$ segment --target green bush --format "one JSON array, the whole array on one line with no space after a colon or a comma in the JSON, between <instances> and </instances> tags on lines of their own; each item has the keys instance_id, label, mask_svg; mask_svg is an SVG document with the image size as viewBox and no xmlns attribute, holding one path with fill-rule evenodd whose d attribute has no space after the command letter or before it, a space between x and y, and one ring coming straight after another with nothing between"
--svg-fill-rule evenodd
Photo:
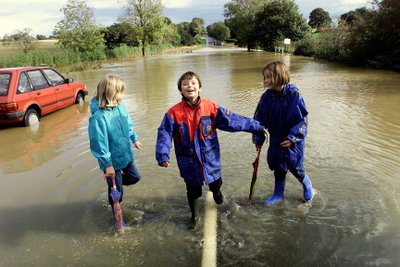
<instances>
[{"instance_id":1,"label":"green bush","mask_svg":"<svg viewBox=\"0 0 400 267\"><path fill-rule=\"evenodd\" d=\"M95 50L90 53L82 53L60 48L48 50L37 50L31 51L25 54L21 52L14 53L0 54L0 68L23 66L31 66L46 65L56 67L69 67L71 71L79 68L79 70L92 67L97 64L96 61L111 59L125 60L129 60L137 57L141 57L142 54L141 47L136 47L128 46L123 44L109 51L105 46L98 46ZM163 44L153 45L147 46L145 51L146 55L150 55L160 53L174 48L174 46L168 43Z\"/></svg>"},{"instance_id":2,"label":"green bush","mask_svg":"<svg viewBox=\"0 0 400 267\"><path fill-rule=\"evenodd\" d=\"M316 45L314 40L308 38L296 42L294 45L295 45L294 54L297 55L302 55L312 57L315 55L316 51Z\"/></svg>"},{"instance_id":3,"label":"green bush","mask_svg":"<svg viewBox=\"0 0 400 267\"><path fill-rule=\"evenodd\" d=\"M125 44L123 44L111 50L110 51L109 56L113 58L120 59L128 58L133 58L141 55L141 51L139 47L132 47Z\"/></svg>"},{"instance_id":4,"label":"green bush","mask_svg":"<svg viewBox=\"0 0 400 267\"><path fill-rule=\"evenodd\" d=\"M107 59L106 48L104 45L99 45L101 46L97 46L94 50L90 52L86 52L80 53L80 57L82 60L83 61L90 61L103 60Z\"/></svg>"}]
</instances>

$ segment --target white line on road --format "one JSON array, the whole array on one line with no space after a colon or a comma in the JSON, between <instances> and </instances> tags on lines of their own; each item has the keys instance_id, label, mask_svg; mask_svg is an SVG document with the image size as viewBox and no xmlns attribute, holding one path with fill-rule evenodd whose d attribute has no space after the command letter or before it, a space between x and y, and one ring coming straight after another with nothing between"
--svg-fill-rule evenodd
<instances>
[{"instance_id":1,"label":"white line on road","mask_svg":"<svg viewBox=\"0 0 400 267\"><path fill-rule=\"evenodd\" d=\"M206 202L204 222L203 250L202 259L202 267L217 267L217 206L213 198L213 195L211 191L208 191L206 197Z\"/></svg>"}]
</instances>

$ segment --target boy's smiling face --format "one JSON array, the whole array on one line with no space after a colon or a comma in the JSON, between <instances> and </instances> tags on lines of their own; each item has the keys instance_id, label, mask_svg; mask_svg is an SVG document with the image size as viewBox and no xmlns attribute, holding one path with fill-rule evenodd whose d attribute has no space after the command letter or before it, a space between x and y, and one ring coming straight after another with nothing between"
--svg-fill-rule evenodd
<instances>
[{"instance_id":1,"label":"boy's smiling face","mask_svg":"<svg viewBox=\"0 0 400 267\"><path fill-rule=\"evenodd\" d=\"M194 103L197 99L201 90L198 79L194 76L192 78L186 79L181 82L181 92L186 99L191 103Z\"/></svg>"}]
</instances>

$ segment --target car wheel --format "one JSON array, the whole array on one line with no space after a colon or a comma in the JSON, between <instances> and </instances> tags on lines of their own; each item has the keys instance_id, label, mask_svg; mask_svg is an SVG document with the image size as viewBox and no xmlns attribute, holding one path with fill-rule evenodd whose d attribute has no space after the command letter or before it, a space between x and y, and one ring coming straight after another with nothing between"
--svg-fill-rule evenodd
<instances>
[{"instance_id":1,"label":"car wheel","mask_svg":"<svg viewBox=\"0 0 400 267\"><path fill-rule=\"evenodd\" d=\"M82 104L84 100L83 94L80 92L77 94L76 101L75 103L78 104Z\"/></svg>"},{"instance_id":2,"label":"car wheel","mask_svg":"<svg viewBox=\"0 0 400 267\"><path fill-rule=\"evenodd\" d=\"M26 111L24 118L24 122L25 126L30 126L39 123L39 116L38 112L34 109L31 108Z\"/></svg>"}]
</instances>

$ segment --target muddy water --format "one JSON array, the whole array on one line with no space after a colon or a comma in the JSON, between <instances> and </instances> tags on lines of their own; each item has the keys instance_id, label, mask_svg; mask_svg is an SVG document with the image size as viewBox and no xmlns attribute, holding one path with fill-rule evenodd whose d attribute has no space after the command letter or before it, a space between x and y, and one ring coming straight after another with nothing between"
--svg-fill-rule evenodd
<instances>
[{"instance_id":1,"label":"muddy water","mask_svg":"<svg viewBox=\"0 0 400 267\"><path fill-rule=\"evenodd\" d=\"M89 110L88 102L81 106L72 106L42 118L39 129L15 127L0 130L0 266L200 266L202 246L202 221L198 230L189 233L185 226L189 216L184 184L179 176L174 156L169 169L162 169L157 166L154 155L156 131L165 111L180 99L175 82L184 71L194 70L202 77L203 87L202 95L237 113L252 116L258 99L262 93L261 70L264 64L273 60L281 60L290 65L293 82L299 86L309 109L309 134L307 139L305 165L317 191L312 205L304 205L301 200L302 192L301 186L293 176L288 175L284 202L272 208L265 207L261 202L271 194L273 189L272 174L267 168L263 151L253 205L246 204L255 153L249 134L220 132L224 183L223 189L227 202L218 208L218 266L398 266L400 262L400 138L400 73L352 68L302 57L265 53L249 53L242 51L217 51L203 50L183 54L152 57L143 60L105 65L100 69L68 74L68 76L86 83L91 95L100 78L107 73L116 73L126 80L128 91L124 100L133 118L143 149L134 155L144 178L137 185L127 188L122 205L125 219L129 226L125 235L121 237L114 234L110 209L107 205L106 187L96 161L90 154L87 133Z\"/></svg>"}]
</instances>

